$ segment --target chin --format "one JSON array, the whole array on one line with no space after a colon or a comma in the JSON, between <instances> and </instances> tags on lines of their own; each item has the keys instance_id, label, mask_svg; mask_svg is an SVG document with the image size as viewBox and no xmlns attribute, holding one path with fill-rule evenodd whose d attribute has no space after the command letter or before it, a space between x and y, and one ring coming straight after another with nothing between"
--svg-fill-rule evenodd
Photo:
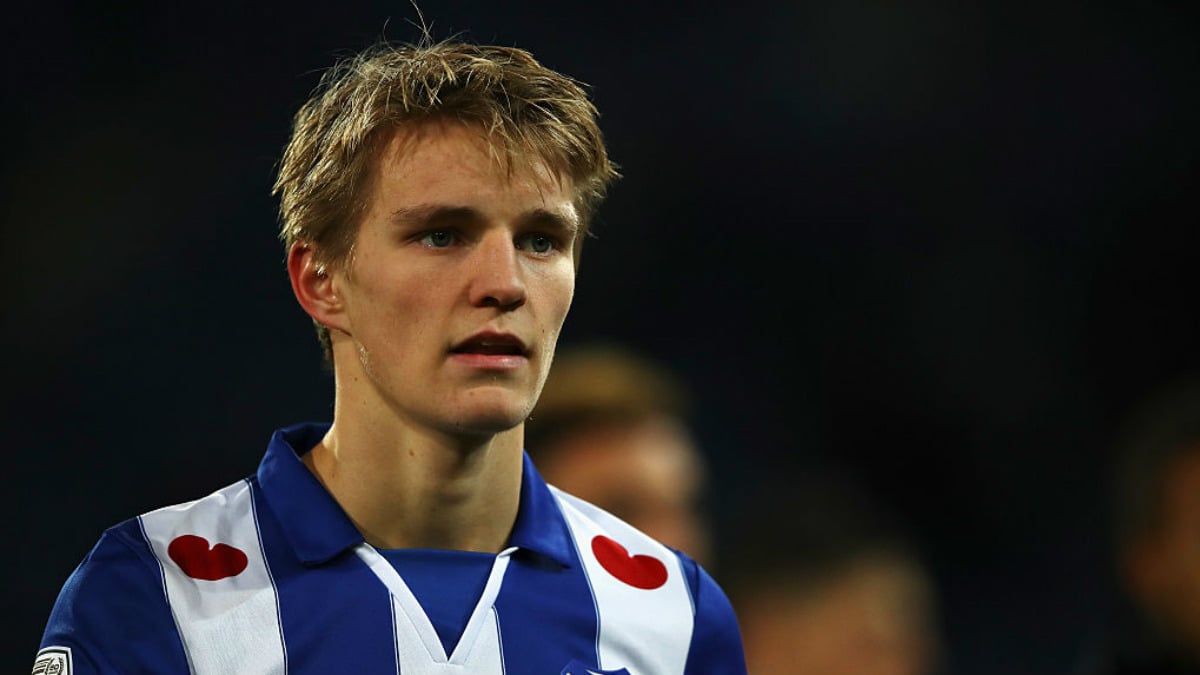
<instances>
[{"instance_id":1,"label":"chin","mask_svg":"<svg viewBox=\"0 0 1200 675\"><path fill-rule=\"evenodd\" d=\"M491 435L506 432L518 426L525 420L529 413L528 406L509 404L502 404L498 403L487 405L481 405L477 403L462 411L451 424L460 432L476 435Z\"/></svg>"},{"instance_id":2,"label":"chin","mask_svg":"<svg viewBox=\"0 0 1200 675\"><path fill-rule=\"evenodd\" d=\"M455 425L458 431L464 434L482 436L493 435L509 431L519 425L523 419L496 416L498 417L484 417L465 419Z\"/></svg>"}]
</instances>

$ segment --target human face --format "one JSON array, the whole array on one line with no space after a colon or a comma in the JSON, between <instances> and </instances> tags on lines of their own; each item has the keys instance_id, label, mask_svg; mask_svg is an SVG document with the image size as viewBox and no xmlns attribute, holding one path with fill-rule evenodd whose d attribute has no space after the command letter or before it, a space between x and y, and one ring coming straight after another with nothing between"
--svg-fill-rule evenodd
<instances>
[{"instance_id":1,"label":"human face","mask_svg":"<svg viewBox=\"0 0 1200 675\"><path fill-rule=\"evenodd\" d=\"M793 587L785 579L741 601L739 609L749 672L759 675L790 675L797 672L814 675L925 675L935 672L938 648L926 581L905 563L886 559L859 562L818 589Z\"/></svg>"},{"instance_id":2,"label":"human face","mask_svg":"<svg viewBox=\"0 0 1200 675\"><path fill-rule=\"evenodd\" d=\"M633 423L617 423L587 427L557 441L555 447L545 449L546 459L538 466L542 476L555 486L610 511L661 542L684 551L708 568L712 565L709 527L700 502L706 475L702 455L692 436L680 422L666 418L651 418Z\"/></svg>"},{"instance_id":3,"label":"human face","mask_svg":"<svg viewBox=\"0 0 1200 675\"><path fill-rule=\"evenodd\" d=\"M574 294L575 268L572 252L580 229L569 178L552 176L542 165L508 174L491 156L481 131L452 123L430 123L394 136L383 148L377 163L371 195L348 262L334 273L335 291L343 308L333 336L340 398L347 397L399 418L402 423L458 436L492 434L515 427L527 417L546 378L557 340Z\"/></svg>"}]
</instances>

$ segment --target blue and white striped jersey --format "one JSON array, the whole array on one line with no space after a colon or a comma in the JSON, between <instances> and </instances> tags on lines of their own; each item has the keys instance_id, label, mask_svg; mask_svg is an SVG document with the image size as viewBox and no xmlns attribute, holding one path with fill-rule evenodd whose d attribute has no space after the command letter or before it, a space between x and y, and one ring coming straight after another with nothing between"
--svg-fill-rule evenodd
<instances>
[{"instance_id":1,"label":"blue and white striped jersey","mask_svg":"<svg viewBox=\"0 0 1200 675\"><path fill-rule=\"evenodd\" d=\"M33 670L39 675L136 674L140 673L210 675L253 674L323 675L354 672L411 675L583 675L605 673L636 675L746 675L738 625L727 597L712 577L687 555L663 546L610 514L545 484L526 456L517 518L507 550L489 558L462 552L480 562L478 602L463 606L463 620L449 627L435 610L441 599L464 598L461 575L436 576L417 594L384 553L369 546L333 498L302 464L297 453L315 445L329 426L305 423L275 432L256 474L198 500L157 510L109 528L64 585L49 620Z\"/></svg>"}]
</instances>

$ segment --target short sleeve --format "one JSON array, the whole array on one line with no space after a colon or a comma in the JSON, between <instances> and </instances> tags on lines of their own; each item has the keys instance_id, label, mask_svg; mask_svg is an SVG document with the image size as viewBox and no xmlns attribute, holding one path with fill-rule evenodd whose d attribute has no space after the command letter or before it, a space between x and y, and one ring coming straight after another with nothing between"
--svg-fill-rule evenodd
<instances>
[{"instance_id":1,"label":"short sleeve","mask_svg":"<svg viewBox=\"0 0 1200 675\"><path fill-rule=\"evenodd\" d=\"M158 564L145 543L138 521L134 519L107 531L66 581L61 589L44 631L36 664L48 660L69 660L73 675L185 674L189 672L185 655L165 594Z\"/></svg>"},{"instance_id":2,"label":"short sleeve","mask_svg":"<svg viewBox=\"0 0 1200 675\"><path fill-rule=\"evenodd\" d=\"M685 554L679 554L686 574L695 609L695 622L684 675L746 675L747 670L741 633L734 609L727 595L706 570Z\"/></svg>"}]
</instances>

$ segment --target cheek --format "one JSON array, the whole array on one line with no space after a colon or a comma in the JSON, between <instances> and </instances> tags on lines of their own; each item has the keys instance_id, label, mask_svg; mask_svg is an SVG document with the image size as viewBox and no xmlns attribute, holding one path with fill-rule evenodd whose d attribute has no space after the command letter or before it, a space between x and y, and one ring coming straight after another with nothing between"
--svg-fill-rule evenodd
<instances>
[{"instance_id":1,"label":"cheek","mask_svg":"<svg viewBox=\"0 0 1200 675\"><path fill-rule=\"evenodd\" d=\"M575 288L575 274L573 266L568 275L566 275L553 286L553 292L552 296L554 304L554 310L558 315L557 327L561 326L572 304Z\"/></svg>"},{"instance_id":2,"label":"cheek","mask_svg":"<svg viewBox=\"0 0 1200 675\"><path fill-rule=\"evenodd\" d=\"M530 288L530 296L535 298L535 312L543 337L552 344L556 340L571 306L575 289L575 277L574 268L568 263L544 271L534 277L536 288Z\"/></svg>"},{"instance_id":3,"label":"cheek","mask_svg":"<svg viewBox=\"0 0 1200 675\"><path fill-rule=\"evenodd\" d=\"M411 351L411 347L436 331L432 324L437 320L434 311L440 300L437 288L407 280L390 283L381 280L358 289L354 310L354 326L356 336L374 351L394 351L404 344L409 346L405 351Z\"/></svg>"}]
</instances>

